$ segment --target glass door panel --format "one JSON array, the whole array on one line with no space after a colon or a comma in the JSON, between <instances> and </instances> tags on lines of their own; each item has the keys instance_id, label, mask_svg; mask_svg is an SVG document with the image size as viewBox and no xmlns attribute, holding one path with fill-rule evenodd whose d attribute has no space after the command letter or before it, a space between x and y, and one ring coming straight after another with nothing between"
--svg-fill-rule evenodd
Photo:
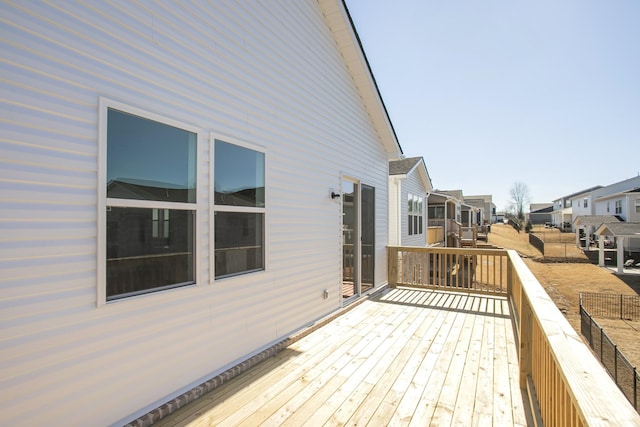
<instances>
[{"instance_id":1,"label":"glass door panel","mask_svg":"<svg viewBox=\"0 0 640 427\"><path fill-rule=\"evenodd\" d=\"M342 295L344 299L357 295L358 265L357 258L358 248L356 244L358 231L356 222L357 202L357 184L349 181L344 181L342 187L342 222L343 244L343 270Z\"/></svg>"},{"instance_id":2,"label":"glass door panel","mask_svg":"<svg viewBox=\"0 0 640 427\"><path fill-rule=\"evenodd\" d=\"M361 185L361 226L361 258L361 292L365 292L374 286L375 258L375 190L372 186Z\"/></svg>"}]
</instances>

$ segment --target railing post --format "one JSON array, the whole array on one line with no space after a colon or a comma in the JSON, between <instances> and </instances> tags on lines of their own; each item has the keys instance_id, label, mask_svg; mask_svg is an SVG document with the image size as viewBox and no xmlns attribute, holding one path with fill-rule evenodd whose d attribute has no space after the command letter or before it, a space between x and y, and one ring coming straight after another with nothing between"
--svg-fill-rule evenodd
<instances>
[{"instance_id":1,"label":"railing post","mask_svg":"<svg viewBox=\"0 0 640 427\"><path fill-rule=\"evenodd\" d=\"M398 247L388 247L388 285L391 287L397 287L398 267Z\"/></svg>"},{"instance_id":2,"label":"railing post","mask_svg":"<svg viewBox=\"0 0 640 427\"><path fill-rule=\"evenodd\" d=\"M636 368L634 366L633 371L634 380L633 383L633 392L634 398L633 405L636 410L638 410L637 383L637 379L638 377Z\"/></svg>"},{"instance_id":3,"label":"railing post","mask_svg":"<svg viewBox=\"0 0 640 427\"><path fill-rule=\"evenodd\" d=\"M620 301L620 319L623 319L623 296L621 293L619 297Z\"/></svg>"},{"instance_id":4,"label":"railing post","mask_svg":"<svg viewBox=\"0 0 640 427\"><path fill-rule=\"evenodd\" d=\"M614 375L615 383L619 385L618 374L618 353L617 344L614 344L614 369L615 373Z\"/></svg>"},{"instance_id":5,"label":"railing post","mask_svg":"<svg viewBox=\"0 0 640 427\"><path fill-rule=\"evenodd\" d=\"M519 356L520 362L520 387L525 390L527 389L527 378L532 375L533 340L533 317L531 308L527 299L522 297L521 301L520 332L520 342L519 348L520 352Z\"/></svg>"},{"instance_id":6,"label":"railing post","mask_svg":"<svg viewBox=\"0 0 640 427\"><path fill-rule=\"evenodd\" d=\"M513 275L512 270L513 266L511 260L508 255L506 256L507 260L507 297L510 298L515 299L515 297L513 294Z\"/></svg>"}]
</instances>

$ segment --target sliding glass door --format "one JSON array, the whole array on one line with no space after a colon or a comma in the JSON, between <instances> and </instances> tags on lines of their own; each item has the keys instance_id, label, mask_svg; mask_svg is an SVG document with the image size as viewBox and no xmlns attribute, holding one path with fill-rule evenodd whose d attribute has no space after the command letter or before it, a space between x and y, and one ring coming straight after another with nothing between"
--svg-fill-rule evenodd
<instances>
[{"instance_id":1,"label":"sliding glass door","mask_svg":"<svg viewBox=\"0 0 640 427\"><path fill-rule=\"evenodd\" d=\"M342 214L343 252L343 272L342 295L345 300L362 294L374 286L375 258L375 190L372 186L363 185L353 181L344 180L342 187Z\"/></svg>"}]
</instances>

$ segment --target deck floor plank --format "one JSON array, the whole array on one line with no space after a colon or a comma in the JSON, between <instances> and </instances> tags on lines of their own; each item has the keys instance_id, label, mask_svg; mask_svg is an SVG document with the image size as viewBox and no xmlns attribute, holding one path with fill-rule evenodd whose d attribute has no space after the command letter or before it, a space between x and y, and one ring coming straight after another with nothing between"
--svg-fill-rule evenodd
<instances>
[{"instance_id":1,"label":"deck floor plank","mask_svg":"<svg viewBox=\"0 0 640 427\"><path fill-rule=\"evenodd\" d=\"M371 314L382 321L383 327L373 327L367 322L368 327L364 328L344 322L337 322L343 326L337 335L350 336L349 331L353 334L348 345L331 346L326 344L332 341L317 342L318 350L309 352L320 356L314 358L313 363L307 362L301 365L301 370L296 370L289 372L285 379L269 387L264 393L254 397L228 418L220 422L220 426L229 425L257 425L271 416L306 385L313 381L327 369L333 372L335 368L334 363L338 363L342 355L347 354L363 358L367 356L358 355L377 345L377 341L386 334L398 317L398 313L388 309L382 306L377 312ZM289 347L296 350L301 346L296 343ZM349 359L343 358L343 362Z\"/></svg>"},{"instance_id":2,"label":"deck floor plank","mask_svg":"<svg viewBox=\"0 0 640 427\"><path fill-rule=\"evenodd\" d=\"M517 356L508 305L503 297L396 288L363 303L292 344L286 349L159 422L159 426L260 426L417 425L527 425L518 379Z\"/></svg>"},{"instance_id":3,"label":"deck floor plank","mask_svg":"<svg viewBox=\"0 0 640 427\"><path fill-rule=\"evenodd\" d=\"M399 370L398 374L372 417L369 424L373 426L408 423L416 407L410 407L408 411L403 407L402 402L416 402L414 396L415 392L414 379L419 369L420 365L427 355L436 330L441 325L446 312L440 311L429 311L430 315L426 317L410 341L410 345L405 348L407 359L397 361Z\"/></svg>"},{"instance_id":4,"label":"deck floor plank","mask_svg":"<svg viewBox=\"0 0 640 427\"><path fill-rule=\"evenodd\" d=\"M304 377L304 373L312 368L317 363L332 353L341 349L348 351L358 345L365 345L375 327L371 322L362 322L371 316L379 316L384 317L385 313L394 314L390 310L384 311L384 307L372 307L378 310L365 310L366 316L360 316L356 312L352 319L358 321L351 326L352 334L343 333L347 327L343 324L335 323L330 324L311 334L274 357L278 359L287 358L290 362L272 370L264 369L263 363L219 389L232 389L227 393L209 393L219 396L213 404L211 410L207 412L206 417L195 413L191 418L195 419L202 418L200 425L208 425L204 418L212 419L219 423L227 422L232 425L240 420L243 415L260 409L261 402L269 402L270 393L277 393L286 388L288 384ZM234 383L240 383L243 377L254 372L256 376L260 378L260 385L256 387L234 387ZM225 400L227 394L233 394L233 399ZM183 424L188 423L187 419L179 421ZM319 331L324 332L316 336Z\"/></svg>"},{"instance_id":5,"label":"deck floor plank","mask_svg":"<svg viewBox=\"0 0 640 427\"><path fill-rule=\"evenodd\" d=\"M441 358L445 363L438 368L444 370L444 379L438 397L433 396L429 401L429 407L434 407L433 414L431 417L432 421L435 425L451 425L454 410L464 376L464 369L469 360L470 364L475 364L470 359L471 347L474 340L474 331L478 323L476 317L468 315L463 317L463 321L455 347L451 356ZM482 299L477 297L473 307L479 308Z\"/></svg>"},{"instance_id":6,"label":"deck floor plank","mask_svg":"<svg viewBox=\"0 0 640 427\"><path fill-rule=\"evenodd\" d=\"M402 313L401 317L389 325L388 334L380 336L380 340L376 341L378 345L371 355L366 355L361 359L365 361L359 369L367 373L367 377L372 376L377 377L385 373L393 361L394 351L407 341L417 328L415 325L416 319L426 314L414 310L409 310ZM290 425L294 426L301 425L316 410L323 405L330 394L336 389L335 384L340 385L353 375L343 375L343 379L332 383L332 391L322 387L333 378L320 379L314 382L314 388L309 388L298 394L292 399L277 413L271 417L269 424L274 420L279 425ZM353 362L351 357L335 365L335 371L329 376L334 377L341 369L339 368Z\"/></svg>"},{"instance_id":7,"label":"deck floor plank","mask_svg":"<svg viewBox=\"0 0 640 427\"><path fill-rule=\"evenodd\" d=\"M452 418L452 424L457 425L463 425L473 419L473 413L477 406L486 404L487 400L491 397L490 390L478 390L477 386L485 364L487 364L487 347L482 344L486 343L485 334L488 329L493 327L492 321L492 317L484 315L477 315L473 324L473 328L465 361L461 371L461 377L459 385L459 389L464 391L461 393L457 393L457 397L453 411Z\"/></svg>"},{"instance_id":8,"label":"deck floor plank","mask_svg":"<svg viewBox=\"0 0 640 427\"><path fill-rule=\"evenodd\" d=\"M469 417L472 426L484 426L492 423L494 399L494 375L495 373L494 364L499 363L499 359L495 355L495 341L496 329L500 327L498 326L495 317L486 315L484 318L484 325L478 370L478 376L475 391L475 400L473 410ZM494 425L504 425L499 422Z\"/></svg>"}]
</instances>

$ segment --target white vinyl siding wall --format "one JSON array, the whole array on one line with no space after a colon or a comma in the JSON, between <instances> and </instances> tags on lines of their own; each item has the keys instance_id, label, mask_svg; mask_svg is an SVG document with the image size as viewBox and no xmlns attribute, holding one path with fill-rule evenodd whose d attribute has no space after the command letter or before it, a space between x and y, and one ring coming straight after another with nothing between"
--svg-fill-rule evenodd
<instances>
[{"instance_id":1,"label":"white vinyl siding wall","mask_svg":"<svg viewBox=\"0 0 640 427\"><path fill-rule=\"evenodd\" d=\"M376 285L386 283L388 158L316 1L224 2L185 3L113 1L66 6L60 2L1 4L3 67L2 137L0 141L0 223L3 229L0 250L1 373L4 398L0 404L0 425L108 425L135 417L341 306L341 206L329 197L329 188L340 188L341 176L355 177L376 189ZM197 234L197 285L98 306L97 228L98 154L99 97L106 97L198 128ZM262 147L267 158L266 183L266 271L213 281L210 269L212 203L210 150L214 137ZM324 288L329 288L329 299L322 298Z\"/></svg>"},{"instance_id":2,"label":"white vinyl siding wall","mask_svg":"<svg viewBox=\"0 0 640 427\"><path fill-rule=\"evenodd\" d=\"M389 222L389 244L397 246L401 244L401 238L402 234L401 225L401 218L403 210L403 206L406 204L406 200L401 200L401 195L402 179L390 175L389 182L389 205Z\"/></svg>"},{"instance_id":3,"label":"white vinyl siding wall","mask_svg":"<svg viewBox=\"0 0 640 427\"><path fill-rule=\"evenodd\" d=\"M418 173L414 171L414 173L409 173L406 179L402 183L402 196L403 204L402 227L402 245L407 246L426 246L427 242L426 206L427 208L426 197L426 191L419 177ZM423 221L422 234L418 234L408 235L408 193L422 198L423 204L423 213L422 211Z\"/></svg>"}]
</instances>

